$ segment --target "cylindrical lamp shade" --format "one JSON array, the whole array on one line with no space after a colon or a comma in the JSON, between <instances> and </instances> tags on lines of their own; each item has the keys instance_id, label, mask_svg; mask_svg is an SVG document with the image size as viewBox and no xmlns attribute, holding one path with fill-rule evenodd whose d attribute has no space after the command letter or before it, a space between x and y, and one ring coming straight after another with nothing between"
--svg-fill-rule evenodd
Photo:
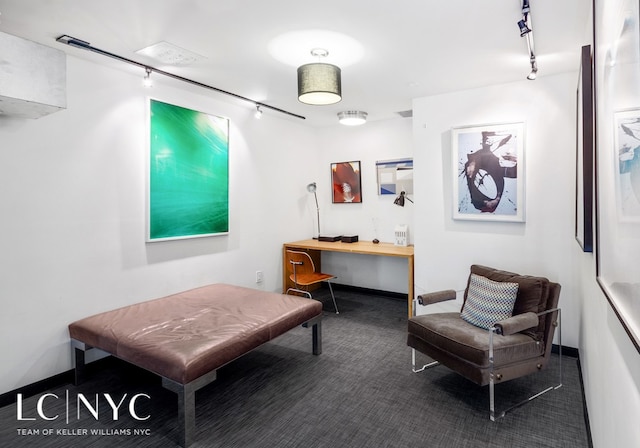
<instances>
[{"instance_id":1,"label":"cylindrical lamp shade","mask_svg":"<svg viewBox=\"0 0 640 448\"><path fill-rule=\"evenodd\" d=\"M313 105L327 105L336 103L341 101L341 69L334 65L322 63L313 63L300 66L297 70L298 80L298 97L300 102Z\"/></svg>"}]
</instances>

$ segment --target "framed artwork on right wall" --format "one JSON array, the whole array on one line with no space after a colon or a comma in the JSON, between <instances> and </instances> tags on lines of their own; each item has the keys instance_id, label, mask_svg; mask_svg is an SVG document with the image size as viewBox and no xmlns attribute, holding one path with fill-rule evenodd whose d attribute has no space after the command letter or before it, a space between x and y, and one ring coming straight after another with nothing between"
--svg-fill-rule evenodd
<instances>
[{"instance_id":1,"label":"framed artwork on right wall","mask_svg":"<svg viewBox=\"0 0 640 448\"><path fill-rule=\"evenodd\" d=\"M640 108L614 112L614 119L615 131L614 138L614 149L618 159L615 165L614 187L616 199L616 211L621 222L640 222Z\"/></svg>"},{"instance_id":2,"label":"framed artwork on right wall","mask_svg":"<svg viewBox=\"0 0 640 448\"><path fill-rule=\"evenodd\" d=\"M581 57L581 64L576 97L576 179L575 202L575 236L576 240L584 252L593 252L593 215L594 181L594 120L593 97L592 66L591 45L582 46Z\"/></svg>"},{"instance_id":3,"label":"framed artwork on right wall","mask_svg":"<svg viewBox=\"0 0 640 448\"><path fill-rule=\"evenodd\" d=\"M613 311L638 352L640 352L640 271L637 266L640 260L640 158L640 69L640 5L638 0L617 0L618 8L602 1L594 1L594 15L596 23L600 23L606 15L608 26L595 29L593 50L594 54L595 131L595 192L595 234L596 272L597 280Z\"/></svg>"}]
</instances>

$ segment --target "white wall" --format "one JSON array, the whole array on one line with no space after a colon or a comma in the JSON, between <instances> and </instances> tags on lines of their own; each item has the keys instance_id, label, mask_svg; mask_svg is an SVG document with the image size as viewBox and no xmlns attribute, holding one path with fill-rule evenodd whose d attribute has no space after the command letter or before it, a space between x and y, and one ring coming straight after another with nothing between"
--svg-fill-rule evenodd
<instances>
[{"instance_id":1,"label":"white wall","mask_svg":"<svg viewBox=\"0 0 640 448\"><path fill-rule=\"evenodd\" d=\"M595 257L576 253L576 276L581 280L579 294L582 298L580 337L580 351L583 379L594 447L640 447L640 355L595 280L596 266ZM614 111L637 106L640 99L638 88L638 52L637 41L638 1L631 0L595 0L595 13L597 40L596 50L598 61L596 73L597 114L598 190L600 205L603 215L598 223L601 229L611 232L611 223L617 221L613 188L613 158L611 152L614 136L612 115ZM637 238L633 238L625 247L632 261L637 261ZM632 89L613 74L619 69L624 74L633 73ZM637 263L629 262L630 270L619 279L638 279ZM617 67L605 61L612 47L618 58ZM611 239L600 238L597 242L601 245L610 244L604 249L611 250ZM627 31L626 38L619 40L624 23ZM636 44L631 48L624 46L629 45L629 39ZM636 67L624 66L633 61ZM626 59L625 52L629 52L630 59ZM637 304L638 297L633 297Z\"/></svg>"},{"instance_id":2,"label":"white wall","mask_svg":"<svg viewBox=\"0 0 640 448\"><path fill-rule=\"evenodd\" d=\"M395 223L409 222L411 239L416 245L416 293L451 287L462 291L470 263L482 263L519 272L544 275L562 284L563 344L579 348L595 448L640 446L640 357L596 283L594 256L582 253L574 239L575 90L578 72L415 100L413 120L400 119L352 128L313 129L268 111L256 122L251 107L208 93L157 80L152 95L156 98L231 118L231 231L229 236L145 244L145 113L147 91L140 88L140 76L68 57L68 110L33 121L0 117L0 199L3 212L0 222L0 324L0 356L3 360L0 394L70 369L67 323L86 315L208 283L222 281L276 291L281 287L281 242L307 238L314 234L315 204L304 186L311 181L318 181L323 233L356 233L363 239L391 240ZM522 224L452 221L451 213L450 127L494 122L522 121L526 122L526 222ZM344 283L406 293L404 261L337 255L324 257L325 268L339 271ZM400 209L376 193L375 161L413 155L415 163L415 203ZM330 204L330 162L362 160L364 202L358 205ZM263 285L254 284L255 270L266 273Z\"/></svg>"},{"instance_id":3,"label":"white wall","mask_svg":"<svg viewBox=\"0 0 640 448\"><path fill-rule=\"evenodd\" d=\"M595 256L583 253L574 238L575 164L575 94L578 72L550 77L541 76L533 83L526 81L414 100L414 147L416 202L415 228L416 262L416 294L450 287L462 292L470 264L479 263L524 273L546 276L562 285L560 302L563 317L562 344L579 348L582 373L594 447L603 448L611 446L632 447L640 446L640 357L596 282ZM450 127L499 122L524 120L526 128L526 224L452 221L451 216L452 178L450 156Z\"/></svg>"},{"instance_id":4,"label":"white wall","mask_svg":"<svg viewBox=\"0 0 640 448\"><path fill-rule=\"evenodd\" d=\"M545 276L563 285L560 302L563 309L563 345L578 347L579 300L576 296L570 255L577 244L574 239L575 101L577 74L572 73L501 85L423 98L414 101L414 148L416 201L415 234L416 254L416 294L448 288L463 291L471 264L482 264L525 274ZM525 223L511 223L452 220L451 127L498 123L525 122Z\"/></svg>"},{"instance_id":5,"label":"white wall","mask_svg":"<svg viewBox=\"0 0 640 448\"><path fill-rule=\"evenodd\" d=\"M140 75L68 57L68 109L37 120L0 119L0 183L2 215L0 222L0 298L2 302L0 352L3 366L0 381L0 394L71 369L67 325L72 321L105 310L209 283L224 282L272 290L281 288L281 243L309 237L306 183L309 177L305 167L315 164L317 145L310 129L290 118L266 111L262 120L254 120L252 106L201 90L184 88L174 81L158 79L151 93L141 87ZM146 127L146 98L148 94L165 101L230 118L230 235L178 241L145 243ZM264 270L265 283L255 285L255 270Z\"/></svg>"},{"instance_id":6,"label":"white wall","mask_svg":"<svg viewBox=\"0 0 640 448\"><path fill-rule=\"evenodd\" d=\"M378 195L376 161L413 157L412 132L412 119L399 118L380 122L370 122L358 127L338 126L317 131L319 165L317 169L317 174L322 233L329 235L358 235L360 241L371 241L375 238L385 242L394 242L394 229L397 224L407 224L409 228L409 240L413 244L413 225L414 205L407 201L404 208L393 204L395 195ZM325 272L336 273L338 277L336 283L407 294L407 260L401 258L331 253L327 252L322 254L322 267ZM331 179L330 164L334 162L352 161L358 159L361 163L362 194L363 200L361 204L331 204Z\"/></svg>"},{"instance_id":7,"label":"white wall","mask_svg":"<svg viewBox=\"0 0 640 448\"><path fill-rule=\"evenodd\" d=\"M578 271L582 281L579 287L583 306L581 315L580 344L579 348L582 374L594 448L623 447L636 447L640 446L640 375L640 356L595 280L595 260L591 257L578 255Z\"/></svg>"},{"instance_id":8,"label":"white wall","mask_svg":"<svg viewBox=\"0 0 640 448\"><path fill-rule=\"evenodd\" d=\"M20 120L0 116L0 186L3 215L0 225L0 297L2 301L0 351L4 367L0 382L0 394L71 369L67 327L70 322L98 312L214 282L224 282L276 291L282 288L281 244L313 236L316 216L314 197L306 191L307 183L317 180L323 230L357 234L364 239L391 240L395 222L411 223L412 209L393 206L391 197L376 196L375 160L411 156L411 120L400 119L384 124L371 123L361 128L315 130L292 118L266 110L261 120L254 119L251 105L157 76L153 90L142 89L140 74L68 56L68 109L37 120ZM163 101L230 118L230 235L177 241L145 243L147 95ZM340 270L342 283L406 292L406 263L374 257L340 259L327 256L327 268ZM364 203L352 206L330 204L330 162L361 159L363 170ZM255 284L255 270L263 270L265 282ZM374 217L379 231L373 230Z\"/></svg>"}]
</instances>

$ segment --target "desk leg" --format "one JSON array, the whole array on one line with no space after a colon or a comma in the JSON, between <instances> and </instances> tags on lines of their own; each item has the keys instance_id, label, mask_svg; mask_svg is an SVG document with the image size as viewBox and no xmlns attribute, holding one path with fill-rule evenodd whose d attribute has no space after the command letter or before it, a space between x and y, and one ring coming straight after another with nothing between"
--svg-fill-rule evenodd
<instances>
[{"instance_id":1,"label":"desk leg","mask_svg":"<svg viewBox=\"0 0 640 448\"><path fill-rule=\"evenodd\" d=\"M283 259L282 270L282 293L285 294L289 287L288 285L289 281L288 276L288 269L286 253L287 253L287 246L283 244L282 261Z\"/></svg>"},{"instance_id":2,"label":"desk leg","mask_svg":"<svg viewBox=\"0 0 640 448\"><path fill-rule=\"evenodd\" d=\"M414 289L414 259L413 255L408 257L408 316L410 319L413 315Z\"/></svg>"}]
</instances>

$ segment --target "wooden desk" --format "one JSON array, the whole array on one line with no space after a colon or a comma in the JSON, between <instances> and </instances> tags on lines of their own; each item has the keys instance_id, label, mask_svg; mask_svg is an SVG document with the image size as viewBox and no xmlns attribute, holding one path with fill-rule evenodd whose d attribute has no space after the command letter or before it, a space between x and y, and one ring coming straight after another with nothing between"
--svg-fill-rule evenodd
<instances>
[{"instance_id":1,"label":"wooden desk","mask_svg":"<svg viewBox=\"0 0 640 448\"><path fill-rule=\"evenodd\" d=\"M412 310L414 294L414 246L397 246L391 243L380 243L376 244L366 241L361 241L353 243L331 242L325 242L312 239L293 242L283 244L283 294L289 286L293 286L287 274L288 270L286 253L287 249L303 250L309 253L316 264L317 269L321 269L321 265L320 260L322 251L338 252L371 255L398 257L406 258L408 263L408 316L412 317Z\"/></svg>"}]
</instances>

